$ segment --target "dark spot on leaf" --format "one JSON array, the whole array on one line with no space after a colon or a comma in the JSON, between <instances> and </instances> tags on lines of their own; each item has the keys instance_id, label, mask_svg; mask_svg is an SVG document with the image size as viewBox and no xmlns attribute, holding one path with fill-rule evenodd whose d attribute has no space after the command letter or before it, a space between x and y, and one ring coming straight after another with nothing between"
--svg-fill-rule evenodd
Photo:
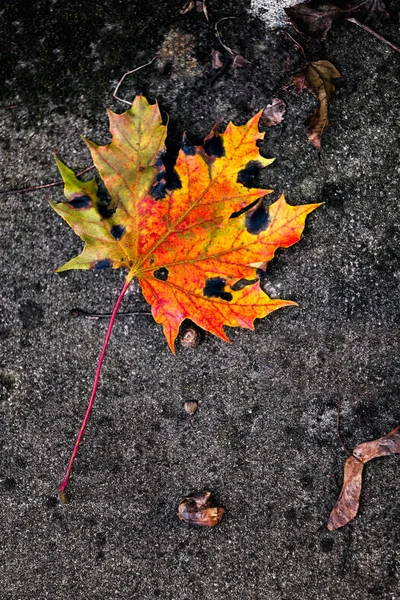
<instances>
[{"instance_id":1,"label":"dark spot on leaf","mask_svg":"<svg viewBox=\"0 0 400 600\"><path fill-rule=\"evenodd\" d=\"M156 200L160 200L164 198L166 194L166 184L165 180L154 184L149 192L152 197Z\"/></svg>"},{"instance_id":2,"label":"dark spot on leaf","mask_svg":"<svg viewBox=\"0 0 400 600\"><path fill-rule=\"evenodd\" d=\"M250 188L254 186L254 181L259 172L262 167L261 163L257 161L249 161L244 169L240 170L237 177L237 183L240 183L246 187Z\"/></svg>"},{"instance_id":3,"label":"dark spot on leaf","mask_svg":"<svg viewBox=\"0 0 400 600\"><path fill-rule=\"evenodd\" d=\"M194 156L196 153L196 147L188 144L188 139L186 135L186 134L183 135L182 144L182 150L186 156Z\"/></svg>"},{"instance_id":4,"label":"dark spot on leaf","mask_svg":"<svg viewBox=\"0 0 400 600\"><path fill-rule=\"evenodd\" d=\"M168 191L173 191L177 189L181 189L182 188L182 184L178 174L174 168L171 173L167 174L166 179L166 187Z\"/></svg>"},{"instance_id":5,"label":"dark spot on leaf","mask_svg":"<svg viewBox=\"0 0 400 600\"><path fill-rule=\"evenodd\" d=\"M233 297L231 293L224 291L226 280L219 277L216 277L207 279L206 284L203 290L204 296L209 298L213 297L220 298L226 301L231 301Z\"/></svg>"},{"instance_id":6,"label":"dark spot on leaf","mask_svg":"<svg viewBox=\"0 0 400 600\"><path fill-rule=\"evenodd\" d=\"M257 280L257 279L250 280L244 279L242 278L236 282L231 286L230 286L233 291L238 291L249 285L253 285Z\"/></svg>"},{"instance_id":7,"label":"dark spot on leaf","mask_svg":"<svg viewBox=\"0 0 400 600\"><path fill-rule=\"evenodd\" d=\"M159 171L156 176L156 181L158 182L162 181L165 178L166 172L164 168L163 170Z\"/></svg>"},{"instance_id":8,"label":"dark spot on leaf","mask_svg":"<svg viewBox=\"0 0 400 600\"><path fill-rule=\"evenodd\" d=\"M110 231L111 234L117 241L120 240L125 233L126 232L126 228L124 226L118 225L116 225L112 227Z\"/></svg>"},{"instance_id":9,"label":"dark spot on leaf","mask_svg":"<svg viewBox=\"0 0 400 600\"><path fill-rule=\"evenodd\" d=\"M108 268L112 267L112 261L109 259L101 259L103 260L94 261L91 265L91 269L94 269L99 270Z\"/></svg>"},{"instance_id":10,"label":"dark spot on leaf","mask_svg":"<svg viewBox=\"0 0 400 600\"><path fill-rule=\"evenodd\" d=\"M320 543L320 545L322 552L327 553L332 551L333 547L333 539L329 538L323 538Z\"/></svg>"},{"instance_id":11,"label":"dark spot on leaf","mask_svg":"<svg viewBox=\"0 0 400 600\"><path fill-rule=\"evenodd\" d=\"M85 210L91 208L92 204L91 198L85 195L81 195L83 196L77 196L68 202L68 203L73 209L80 210Z\"/></svg>"},{"instance_id":12,"label":"dark spot on leaf","mask_svg":"<svg viewBox=\"0 0 400 600\"><path fill-rule=\"evenodd\" d=\"M225 150L223 144L223 140L221 136L217 134L213 133L213 135L205 140L203 147L205 153L210 156L218 158L224 156L225 156Z\"/></svg>"},{"instance_id":13,"label":"dark spot on leaf","mask_svg":"<svg viewBox=\"0 0 400 600\"><path fill-rule=\"evenodd\" d=\"M260 200L256 200L239 210L231 214L229 218L231 219L236 218L242 214L246 212L255 206L259 201Z\"/></svg>"},{"instance_id":14,"label":"dark spot on leaf","mask_svg":"<svg viewBox=\"0 0 400 600\"><path fill-rule=\"evenodd\" d=\"M106 219L111 217L115 212L116 208L109 205L98 204L98 211L101 217L102 217Z\"/></svg>"},{"instance_id":15,"label":"dark spot on leaf","mask_svg":"<svg viewBox=\"0 0 400 600\"><path fill-rule=\"evenodd\" d=\"M97 208L100 216L107 219L113 215L116 209L116 205L112 203L111 197L108 192L103 183L100 180L98 183L98 190L97 194L98 200Z\"/></svg>"},{"instance_id":16,"label":"dark spot on leaf","mask_svg":"<svg viewBox=\"0 0 400 600\"><path fill-rule=\"evenodd\" d=\"M257 235L266 229L268 225L270 220L268 211L266 211L261 203L260 205L246 214L246 219L245 219L247 231L251 234Z\"/></svg>"},{"instance_id":17,"label":"dark spot on leaf","mask_svg":"<svg viewBox=\"0 0 400 600\"><path fill-rule=\"evenodd\" d=\"M153 274L156 279L163 281L167 281L169 273L168 269L164 267L160 267L162 268L157 269Z\"/></svg>"},{"instance_id":18,"label":"dark spot on leaf","mask_svg":"<svg viewBox=\"0 0 400 600\"><path fill-rule=\"evenodd\" d=\"M161 151L160 151L157 157L155 164L156 167L162 167L163 165L163 158L165 154L165 151L163 150Z\"/></svg>"}]
</instances>

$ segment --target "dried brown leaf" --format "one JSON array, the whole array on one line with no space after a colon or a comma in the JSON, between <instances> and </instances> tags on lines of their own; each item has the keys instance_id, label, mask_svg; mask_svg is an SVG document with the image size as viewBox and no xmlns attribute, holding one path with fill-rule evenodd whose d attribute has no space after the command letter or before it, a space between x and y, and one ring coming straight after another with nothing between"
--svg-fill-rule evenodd
<instances>
[{"instance_id":1,"label":"dried brown leaf","mask_svg":"<svg viewBox=\"0 0 400 600\"><path fill-rule=\"evenodd\" d=\"M195 9L196 9L197 12L203 12L207 21L209 20L207 9L206 5L205 0L188 0L184 6L180 11L181 14L185 14Z\"/></svg>"},{"instance_id":2,"label":"dried brown leaf","mask_svg":"<svg viewBox=\"0 0 400 600\"><path fill-rule=\"evenodd\" d=\"M329 61L321 60L322 61L311 62L307 64L304 70L294 75L292 80L295 86L295 93L300 94L303 89L307 89L317 96L319 103L317 110L306 120L306 135L314 146L319 150L321 149L321 136L324 129L329 125L328 114L328 103L335 89L332 80L341 76L338 70Z\"/></svg>"},{"instance_id":3,"label":"dried brown leaf","mask_svg":"<svg viewBox=\"0 0 400 600\"><path fill-rule=\"evenodd\" d=\"M325 39L332 26L333 21L342 21L351 18L355 19L361 23L366 23L373 24L383 18L387 18L388 16L383 0L339 0L328 2L325 0L311 0L286 9L285 10L292 24L297 31L315 39Z\"/></svg>"},{"instance_id":4,"label":"dried brown leaf","mask_svg":"<svg viewBox=\"0 0 400 600\"><path fill-rule=\"evenodd\" d=\"M330 515L327 525L328 530L333 531L345 525L356 516L359 506L359 501L362 485L362 475L364 464L353 456L347 459L344 469L344 479L342 489L339 497Z\"/></svg>"},{"instance_id":5,"label":"dried brown leaf","mask_svg":"<svg viewBox=\"0 0 400 600\"><path fill-rule=\"evenodd\" d=\"M215 49L212 49L211 53L212 67L214 69L218 69L223 67L224 65L221 52Z\"/></svg>"},{"instance_id":6,"label":"dried brown leaf","mask_svg":"<svg viewBox=\"0 0 400 600\"><path fill-rule=\"evenodd\" d=\"M189 524L199 526L206 526L211 527L217 525L221 520L225 511L224 508L212 506L211 498L211 492L207 491L195 493L183 499L178 506L178 518L183 521Z\"/></svg>"},{"instance_id":7,"label":"dried brown leaf","mask_svg":"<svg viewBox=\"0 0 400 600\"><path fill-rule=\"evenodd\" d=\"M362 485L362 473L365 464L374 458L400 453L400 426L397 427L381 438L360 444L354 449L353 454L345 463L344 472L344 479L342 489L339 497L332 511L328 520L327 527L331 532L345 525L357 515Z\"/></svg>"},{"instance_id":8,"label":"dried brown leaf","mask_svg":"<svg viewBox=\"0 0 400 600\"><path fill-rule=\"evenodd\" d=\"M296 30L297 31L315 39L325 39L331 28L333 20L338 17L339 10L337 7L328 5L320 9L310 7L306 2L289 8L286 8L285 11L289 18L291 23Z\"/></svg>"},{"instance_id":9,"label":"dried brown leaf","mask_svg":"<svg viewBox=\"0 0 400 600\"><path fill-rule=\"evenodd\" d=\"M386 435L376 440L360 444L353 450L353 455L363 463L365 464L371 460L378 457L390 455L397 453L400 453L400 425Z\"/></svg>"},{"instance_id":10,"label":"dried brown leaf","mask_svg":"<svg viewBox=\"0 0 400 600\"><path fill-rule=\"evenodd\" d=\"M244 58L241 54L236 54L234 58L232 63L232 67L236 69L237 68L244 68L249 62L248 60Z\"/></svg>"},{"instance_id":11,"label":"dried brown leaf","mask_svg":"<svg viewBox=\"0 0 400 600\"><path fill-rule=\"evenodd\" d=\"M302 93L303 89L308 89L308 83L306 79L306 71L305 69L301 71L296 73L292 76L292 81L294 85L294 90L297 95L299 95Z\"/></svg>"},{"instance_id":12,"label":"dried brown leaf","mask_svg":"<svg viewBox=\"0 0 400 600\"><path fill-rule=\"evenodd\" d=\"M266 126L269 127L278 125L284 120L284 116L286 112L286 105L284 101L278 98L274 98L271 104L267 105L262 114L261 119L261 123Z\"/></svg>"}]
</instances>

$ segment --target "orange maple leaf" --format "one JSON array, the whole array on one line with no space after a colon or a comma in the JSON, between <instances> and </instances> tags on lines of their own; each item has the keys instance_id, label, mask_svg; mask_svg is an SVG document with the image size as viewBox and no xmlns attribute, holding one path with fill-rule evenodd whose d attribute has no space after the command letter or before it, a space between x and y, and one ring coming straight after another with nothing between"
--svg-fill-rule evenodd
<instances>
[{"instance_id":1,"label":"orange maple leaf","mask_svg":"<svg viewBox=\"0 0 400 600\"><path fill-rule=\"evenodd\" d=\"M261 198L272 191L250 187L257 171L273 162L259 155L257 144L265 135L257 129L262 110L243 126L228 125L224 133L219 133L216 125L201 146L190 146L185 138L172 175L167 182L164 162L166 130L157 105L149 105L144 97L138 96L128 111L120 115L109 112L112 142L102 147L86 140L96 167L111 197L110 203L105 204L99 199L96 181L81 182L56 156L57 163L63 179L66 202L51 204L55 211L63 217L85 243L82 253L57 270L80 269L127 268L128 276L113 311L98 364L90 401L60 489L60 499L65 502L65 491L76 455L95 399L101 368L115 318L124 294L133 278L137 277L156 321L162 325L170 348L174 353L174 343L183 319L190 318L202 328L225 340L224 326L238 326L253 329L255 319L260 318L279 308L295 304L291 301L269 298L261 289L258 280L237 290L234 284L242 279L255 280L257 268L264 267L272 259L277 248L290 246L300 239L307 214L320 205L289 206L283 196L265 210Z\"/></svg>"},{"instance_id":2,"label":"orange maple leaf","mask_svg":"<svg viewBox=\"0 0 400 600\"><path fill-rule=\"evenodd\" d=\"M319 204L289 206L283 196L265 211L261 200L247 211L233 218L231 216L272 191L246 187L258 170L273 162L260 156L256 142L265 136L257 130L262 111L243 126L228 125L224 133L220 134L215 126L201 146L189 146L185 139L177 160L172 184L167 184L162 159L165 149L166 130L157 105L149 105L144 97L138 96L131 109L120 115L109 112L112 142L103 147L86 140L94 162L111 196L111 203L106 207L99 202L96 181L80 182L71 170L56 159L65 184L66 203L51 204L85 242L84 251L57 270L71 269L128 268L128 281L137 276L156 321L163 325L165 335L172 351L182 320L189 318L202 328L225 340L224 325L254 328L254 321L279 308L295 304L286 300L270 299L261 289L258 281L239 290L231 289L239 279L256 279L256 269L270 261L278 247L288 247L300 239L307 214L314 210Z\"/></svg>"}]
</instances>

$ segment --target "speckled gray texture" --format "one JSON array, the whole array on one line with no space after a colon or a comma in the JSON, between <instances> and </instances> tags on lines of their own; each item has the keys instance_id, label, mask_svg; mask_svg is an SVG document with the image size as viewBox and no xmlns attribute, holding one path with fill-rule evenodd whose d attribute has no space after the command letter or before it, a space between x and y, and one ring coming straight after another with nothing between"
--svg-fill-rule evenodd
<instances>
[{"instance_id":1,"label":"speckled gray texture","mask_svg":"<svg viewBox=\"0 0 400 600\"><path fill-rule=\"evenodd\" d=\"M292 248L279 252L269 268L265 288L271 295L296 300L300 308L283 309L256 324L256 331L230 330L231 345L208 335L195 351L178 347L176 359L169 351L159 326L148 315L118 319L104 366L96 405L70 484L71 503L60 507L56 493L89 397L96 364L107 324L70 318L70 308L110 311L124 280L123 272L71 272L61 278L51 271L81 250L80 240L50 208L45 198L62 199L61 188L1 196L2 286L0 421L0 600L122 599L205 600L399 600L399 457L381 458L366 466L360 514L352 524L331 535L325 523L339 492L346 455L336 436L336 407L342 401L342 436L348 447L385 434L399 422L398 286L400 277L398 200L400 179L398 137L399 55L349 23L335 28L324 44L302 42L310 60L330 59L342 74L330 110L332 127L324 133L321 161L304 134L304 120L316 104L310 95L297 96L287 87L291 74L302 65L300 54L284 32L269 32L250 12L249 3L209 2L210 28L201 13L180 14L181 2L67 2L38 0L31 5L6 2L0 10L2 34L0 170L3 190L57 180L52 148L76 171L91 164L81 133L102 144L110 139L104 106L123 111L124 106L110 98L120 75L158 55L157 62L128 79L120 93L129 98L141 90L170 117L169 150L176 154L183 129L195 143L208 132L217 119L242 123L278 95L288 104L284 124L268 130L261 152L277 159L260 177L260 184L284 193L291 203L325 202L308 220L303 240ZM211 489L227 514L216 529L190 529L176 519L178 501L192 490ZM240 70L226 69L216 80L210 64L214 22L226 16L240 17L219 24L226 45L238 47L251 64ZM400 3L387 1L392 20L380 25L380 32L399 44ZM148 310L137 285L133 284L121 309ZM176 31L193 44L168 58ZM184 400L199 400L199 410L190 419L183 410Z\"/></svg>"},{"instance_id":2,"label":"speckled gray texture","mask_svg":"<svg viewBox=\"0 0 400 600\"><path fill-rule=\"evenodd\" d=\"M300 3L303 1L301 0L251 0L251 9L268 27L272 28L281 26L288 20L284 9Z\"/></svg>"}]
</instances>

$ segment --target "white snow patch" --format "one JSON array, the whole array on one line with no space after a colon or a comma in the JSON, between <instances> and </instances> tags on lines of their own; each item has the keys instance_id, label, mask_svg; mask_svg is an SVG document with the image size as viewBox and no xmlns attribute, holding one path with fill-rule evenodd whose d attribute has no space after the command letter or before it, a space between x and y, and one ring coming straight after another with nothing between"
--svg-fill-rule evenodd
<instances>
[{"instance_id":1,"label":"white snow patch","mask_svg":"<svg viewBox=\"0 0 400 600\"><path fill-rule=\"evenodd\" d=\"M281 26L288 20L284 9L302 2L305 0L251 0L251 11L267 24L266 25L271 28Z\"/></svg>"}]
</instances>

